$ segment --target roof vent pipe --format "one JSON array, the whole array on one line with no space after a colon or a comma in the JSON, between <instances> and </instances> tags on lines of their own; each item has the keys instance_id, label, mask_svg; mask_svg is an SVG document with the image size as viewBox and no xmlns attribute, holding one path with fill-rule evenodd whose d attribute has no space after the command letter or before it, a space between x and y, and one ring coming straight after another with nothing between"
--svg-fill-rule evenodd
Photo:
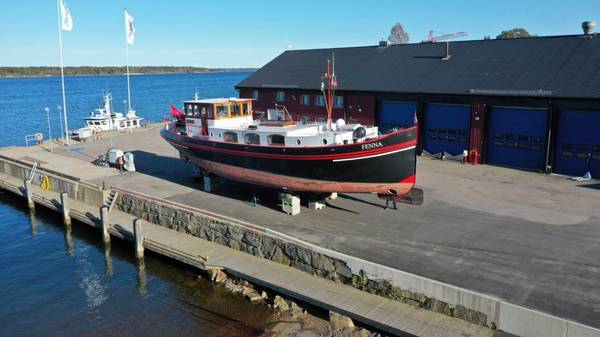
<instances>
[{"instance_id":1,"label":"roof vent pipe","mask_svg":"<svg viewBox=\"0 0 600 337\"><path fill-rule=\"evenodd\" d=\"M453 56L450 53L450 46L449 42L445 42L445 47L444 58L443 56L442 60L448 60Z\"/></svg>"},{"instance_id":2,"label":"roof vent pipe","mask_svg":"<svg viewBox=\"0 0 600 337\"><path fill-rule=\"evenodd\" d=\"M582 23L582 27L584 34L588 35L594 33L594 30L596 26L596 22L594 21L586 21Z\"/></svg>"}]
</instances>

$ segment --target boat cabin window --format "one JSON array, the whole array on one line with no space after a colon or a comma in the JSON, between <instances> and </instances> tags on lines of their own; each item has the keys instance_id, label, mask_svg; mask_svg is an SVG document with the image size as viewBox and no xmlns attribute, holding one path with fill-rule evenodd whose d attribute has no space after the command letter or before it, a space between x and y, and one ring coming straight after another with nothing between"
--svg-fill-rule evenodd
<instances>
[{"instance_id":1,"label":"boat cabin window","mask_svg":"<svg viewBox=\"0 0 600 337\"><path fill-rule=\"evenodd\" d=\"M245 136L245 138L246 144L259 145L260 145L260 137L258 134L254 133L247 133Z\"/></svg>"},{"instance_id":2,"label":"boat cabin window","mask_svg":"<svg viewBox=\"0 0 600 337\"><path fill-rule=\"evenodd\" d=\"M102 121L102 125L107 125L107 121L103 120L105 121Z\"/></svg>"},{"instance_id":3,"label":"boat cabin window","mask_svg":"<svg viewBox=\"0 0 600 337\"><path fill-rule=\"evenodd\" d=\"M192 117L192 109L191 104L185 104L184 107L186 117Z\"/></svg>"},{"instance_id":4,"label":"boat cabin window","mask_svg":"<svg viewBox=\"0 0 600 337\"><path fill-rule=\"evenodd\" d=\"M233 142L237 143L238 141L238 134L234 132L224 132L223 137L224 135L224 141L229 142Z\"/></svg>"},{"instance_id":5,"label":"boat cabin window","mask_svg":"<svg viewBox=\"0 0 600 337\"><path fill-rule=\"evenodd\" d=\"M276 134L268 135L269 145L284 146L285 144L285 137L282 135Z\"/></svg>"},{"instance_id":6,"label":"boat cabin window","mask_svg":"<svg viewBox=\"0 0 600 337\"><path fill-rule=\"evenodd\" d=\"M133 124L135 127L138 123L138 121L136 120L135 121L134 119Z\"/></svg>"},{"instance_id":7,"label":"boat cabin window","mask_svg":"<svg viewBox=\"0 0 600 337\"><path fill-rule=\"evenodd\" d=\"M218 105L220 106L216 106L217 116L219 119L224 118L228 118L229 115L228 106L224 105Z\"/></svg>"},{"instance_id":8,"label":"boat cabin window","mask_svg":"<svg viewBox=\"0 0 600 337\"><path fill-rule=\"evenodd\" d=\"M241 114L240 106L236 104L231 104L230 107L231 117L239 117L243 116Z\"/></svg>"},{"instance_id":9,"label":"boat cabin window","mask_svg":"<svg viewBox=\"0 0 600 337\"><path fill-rule=\"evenodd\" d=\"M242 106L243 115L249 115L250 113L250 104L248 103L243 103Z\"/></svg>"}]
</instances>

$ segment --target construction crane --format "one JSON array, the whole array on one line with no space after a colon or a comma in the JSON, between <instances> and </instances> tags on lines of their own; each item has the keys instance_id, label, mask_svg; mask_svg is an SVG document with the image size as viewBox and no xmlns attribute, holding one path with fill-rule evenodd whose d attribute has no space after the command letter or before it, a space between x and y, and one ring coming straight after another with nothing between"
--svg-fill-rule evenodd
<instances>
[{"instance_id":1,"label":"construction crane","mask_svg":"<svg viewBox=\"0 0 600 337\"><path fill-rule=\"evenodd\" d=\"M433 30L429 32L428 39L421 42L428 43L433 43L446 40L462 37L469 35L465 32L459 32L450 34L446 34L438 36L434 36L434 32Z\"/></svg>"}]
</instances>

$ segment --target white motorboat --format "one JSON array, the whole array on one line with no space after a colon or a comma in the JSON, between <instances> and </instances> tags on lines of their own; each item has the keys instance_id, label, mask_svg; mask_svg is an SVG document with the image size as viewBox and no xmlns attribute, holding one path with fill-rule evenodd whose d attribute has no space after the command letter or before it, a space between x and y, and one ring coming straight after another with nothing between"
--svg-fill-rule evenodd
<instances>
[{"instance_id":1,"label":"white motorboat","mask_svg":"<svg viewBox=\"0 0 600 337\"><path fill-rule=\"evenodd\" d=\"M129 110L125 115L119 112L113 111L112 104L112 94L108 92L103 95L103 107L94 110L84 121L85 127L77 131L77 135L92 134L98 134L104 131L118 130L116 131L138 128L141 126L142 117L137 116L135 110Z\"/></svg>"}]
</instances>

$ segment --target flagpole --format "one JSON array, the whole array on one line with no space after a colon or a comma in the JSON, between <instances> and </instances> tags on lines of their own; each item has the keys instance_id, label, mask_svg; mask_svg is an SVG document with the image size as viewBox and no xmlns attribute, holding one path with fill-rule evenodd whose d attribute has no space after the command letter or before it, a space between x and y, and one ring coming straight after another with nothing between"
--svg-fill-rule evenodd
<instances>
[{"instance_id":1,"label":"flagpole","mask_svg":"<svg viewBox=\"0 0 600 337\"><path fill-rule=\"evenodd\" d=\"M126 48L126 73L127 79L128 99L128 109L127 113L128 113L132 110L131 107L131 102L130 83L130 78L128 60L128 47L129 43L127 37L127 35L125 40ZM125 16L126 22L127 25L127 16ZM125 9L125 15L127 12L126 7Z\"/></svg>"},{"instance_id":2,"label":"flagpole","mask_svg":"<svg viewBox=\"0 0 600 337\"><path fill-rule=\"evenodd\" d=\"M61 83L62 91L63 109L64 129L64 133L65 141L67 146L67 150L69 150L68 126L67 123L67 115L66 100L64 78L64 65L63 58L62 35L61 19L60 4L60 0L57 0L58 23L59 39L60 60L61 72Z\"/></svg>"}]
</instances>

